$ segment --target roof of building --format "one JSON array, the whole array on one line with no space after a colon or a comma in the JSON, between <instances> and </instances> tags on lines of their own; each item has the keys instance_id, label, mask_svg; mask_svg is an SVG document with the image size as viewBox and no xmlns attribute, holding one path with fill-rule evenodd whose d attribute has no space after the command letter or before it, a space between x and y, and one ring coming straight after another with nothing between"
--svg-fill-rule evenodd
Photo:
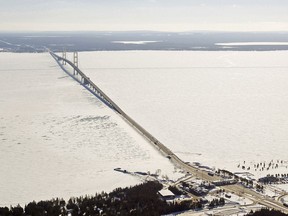
<instances>
[{"instance_id":1,"label":"roof of building","mask_svg":"<svg viewBox=\"0 0 288 216\"><path fill-rule=\"evenodd\" d=\"M173 194L169 189L162 189L163 190L159 191L159 194L164 197L169 196L175 196L174 192Z\"/></svg>"}]
</instances>

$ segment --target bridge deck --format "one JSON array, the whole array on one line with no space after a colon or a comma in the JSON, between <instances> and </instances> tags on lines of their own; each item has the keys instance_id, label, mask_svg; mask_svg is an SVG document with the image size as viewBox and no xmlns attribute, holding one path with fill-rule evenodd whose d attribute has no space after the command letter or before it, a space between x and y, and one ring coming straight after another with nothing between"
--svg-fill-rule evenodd
<instances>
[{"instance_id":1,"label":"bridge deck","mask_svg":"<svg viewBox=\"0 0 288 216\"><path fill-rule=\"evenodd\" d=\"M212 182L213 181L221 179L221 177L215 176L210 176L207 171L201 170L183 161L168 148L136 122L129 116L111 99L96 85L76 66L70 61L57 55L49 50L48 50L52 56L60 65L59 61L63 61L69 64L80 77L81 77L82 85L89 89L94 94L102 100L105 104L116 112L134 128L144 137L153 144L154 148L155 147L167 157L169 157L170 161L182 169L190 173L200 177L204 180ZM255 202L263 205L270 208L274 208L284 212L288 213L288 209L280 203L276 201L271 199L267 200L262 195L242 186L242 185L235 184L235 185L226 186L222 186L222 188L228 191L234 192L238 194L242 193L242 196L245 196ZM68 74L75 79L75 74Z\"/></svg>"},{"instance_id":2,"label":"bridge deck","mask_svg":"<svg viewBox=\"0 0 288 216\"><path fill-rule=\"evenodd\" d=\"M163 153L167 156L171 156L173 155L175 156L170 149L169 149L158 140L135 121L129 116L111 99L87 76L77 67L70 61L62 57L61 57L50 51L50 53L55 60L59 62L60 61L64 61L72 67L75 72L76 70L77 76L81 77L82 85L84 85L92 91L99 97L112 109L118 113L133 127L143 136L149 141ZM71 76L75 78L76 76L75 74L68 74ZM179 157L178 160L180 160Z\"/></svg>"}]
</instances>

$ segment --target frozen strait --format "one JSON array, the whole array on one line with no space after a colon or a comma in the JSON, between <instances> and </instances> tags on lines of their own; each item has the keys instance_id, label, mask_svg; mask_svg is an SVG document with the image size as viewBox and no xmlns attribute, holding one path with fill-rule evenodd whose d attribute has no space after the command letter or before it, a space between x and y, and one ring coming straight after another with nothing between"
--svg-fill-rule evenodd
<instances>
[{"instance_id":1,"label":"frozen strait","mask_svg":"<svg viewBox=\"0 0 288 216\"><path fill-rule=\"evenodd\" d=\"M27 203L34 200L39 201L59 197L68 198L72 196L77 196L115 189L116 187L132 185L141 182L138 178L112 170L118 167L132 171L141 171L154 173L158 169L162 169L162 175L174 176L174 166L160 154L145 140L137 133L120 117L70 77L66 75L55 61L48 53L34 54L0 53L1 76L0 85L0 174L0 206L6 206Z\"/></svg>"}]
</instances>

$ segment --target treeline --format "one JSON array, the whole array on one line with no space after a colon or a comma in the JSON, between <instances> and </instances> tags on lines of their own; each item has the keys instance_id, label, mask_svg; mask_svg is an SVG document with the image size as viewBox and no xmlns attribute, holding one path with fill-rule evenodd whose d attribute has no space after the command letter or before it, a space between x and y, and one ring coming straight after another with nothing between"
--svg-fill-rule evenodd
<instances>
[{"instance_id":1,"label":"treeline","mask_svg":"<svg viewBox=\"0 0 288 216\"><path fill-rule=\"evenodd\" d=\"M105 193L103 192L94 196L87 196L74 198L70 198L67 202L62 199L54 199L47 201L41 201L36 203L35 201L31 202L23 207L19 205L15 207L5 207L0 208L0 216L55 216L64 216L68 215L75 216L91 216L104 215L108 216L121 215L146 215L148 216L168 214L174 212L187 210L193 207L191 202L169 203L161 199L158 194L158 191L162 189L162 185L158 182L147 182L133 187L119 188L110 193Z\"/></svg>"},{"instance_id":2,"label":"treeline","mask_svg":"<svg viewBox=\"0 0 288 216\"><path fill-rule=\"evenodd\" d=\"M224 198L220 198L218 201L218 199L214 199L209 203L208 207L211 208L218 207L216 206L221 206L225 205L225 199Z\"/></svg>"},{"instance_id":3,"label":"treeline","mask_svg":"<svg viewBox=\"0 0 288 216\"><path fill-rule=\"evenodd\" d=\"M275 210L271 209L262 209L254 212L252 211L248 214L245 216L287 216L287 214L283 213L280 211Z\"/></svg>"}]
</instances>

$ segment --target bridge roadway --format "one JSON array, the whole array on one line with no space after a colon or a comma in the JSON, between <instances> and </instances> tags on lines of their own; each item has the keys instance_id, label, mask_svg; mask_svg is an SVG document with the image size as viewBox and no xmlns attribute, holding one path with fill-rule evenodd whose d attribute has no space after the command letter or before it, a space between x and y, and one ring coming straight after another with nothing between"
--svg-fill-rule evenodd
<instances>
[{"instance_id":1,"label":"bridge roadway","mask_svg":"<svg viewBox=\"0 0 288 216\"><path fill-rule=\"evenodd\" d=\"M221 180L222 178L218 176L212 176L208 175L208 171L201 170L194 166L183 161L168 148L136 122L129 116L111 99L96 85L77 67L70 61L57 55L51 51L48 50L54 59L59 63L59 61L64 61L70 65L76 72L81 78L82 85L83 85L95 94L108 106L115 111L120 114L120 116L138 132L144 137L165 156L171 160L175 165L183 170L192 174L206 181L211 181ZM234 193L238 194L251 200L255 203L263 205L269 208L273 208L279 210L283 212L288 213L288 208L284 207L282 203L272 199L266 197L254 191L239 184L233 184L235 185L221 186L221 188ZM71 76L75 78L75 75L69 74Z\"/></svg>"}]
</instances>

